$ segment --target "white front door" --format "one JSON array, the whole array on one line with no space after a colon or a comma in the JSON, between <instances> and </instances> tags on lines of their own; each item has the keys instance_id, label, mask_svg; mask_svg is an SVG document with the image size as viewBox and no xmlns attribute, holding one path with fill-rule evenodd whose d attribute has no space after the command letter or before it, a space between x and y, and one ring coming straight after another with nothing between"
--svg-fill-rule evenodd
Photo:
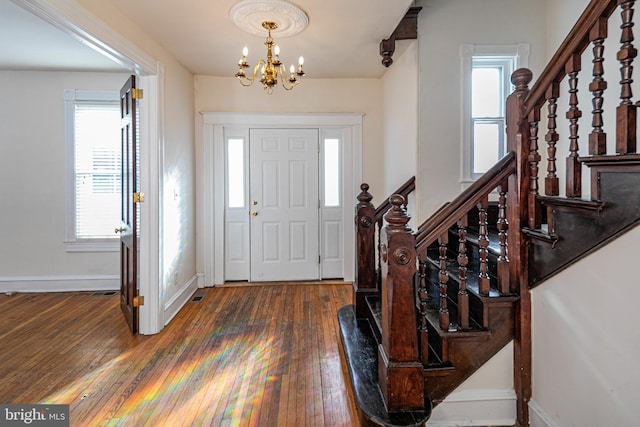
<instances>
[{"instance_id":1,"label":"white front door","mask_svg":"<svg viewBox=\"0 0 640 427\"><path fill-rule=\"evenodd\" d=\"M250 210L250 281L301 280L316 280L320 278L319 267L319 184L318 176L319 138L317 129L251 129L249 139L250 184L249 188Z\"/></svg>"}]
</instances>

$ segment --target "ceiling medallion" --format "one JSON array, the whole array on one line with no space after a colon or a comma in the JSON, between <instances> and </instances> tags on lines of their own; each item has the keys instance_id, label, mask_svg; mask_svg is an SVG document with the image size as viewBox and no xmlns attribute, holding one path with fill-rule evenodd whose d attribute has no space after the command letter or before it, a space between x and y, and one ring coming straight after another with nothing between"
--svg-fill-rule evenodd
<instances>
[{"instance_id":1,"label":"ceiling medallion","mask_svg":"<svg viewBox=\"0 0 640 427\"><path fill-rule=\"evenodd\" d=\"M280 0L242 0L231 8L229 15L232 22L241 29L251 34L263 36L265 31L263 26L263 22L274 22L277 26L277 30L273 30L275 36L282 37L289 37L297 34L304 30L308 25L309 19L305 12L293 4Z\"/></svg>"},{"instance_id":2,"label":"ceiling medallion","mask_svg":"<svg viewBox=\"0 0 640 427\"><path fill-rule=\"evenodd\" d=\"M245 45L242 53L242 57L238 62L238 70L235 75L243 86L251 86L257 79L261 82L265 91L271 95L275 86L280 85L286 90L290 90L301 82L302 78L305 74L303 70L304 58L300 56L297 69L292 64L288 76L283 62L280 59L280 48L273 39L272 32L284 37L294 35L305 29L308 24L308 17L305 12L293 5L284 1L276 0L243 0L230 9L230 18L239 28L252 34L263 35L267 30L267 38L264 44L267 48L267 59L259 59L251 72L247 70L250 66L247 61L248 49Z\"/></svg>"}]
</instances>

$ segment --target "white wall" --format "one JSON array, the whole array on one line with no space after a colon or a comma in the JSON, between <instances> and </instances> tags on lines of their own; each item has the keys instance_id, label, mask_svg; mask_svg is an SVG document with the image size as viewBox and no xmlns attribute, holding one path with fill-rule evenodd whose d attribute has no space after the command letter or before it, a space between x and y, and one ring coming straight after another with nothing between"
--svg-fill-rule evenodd
<instances>
[{"instance_id":1,"label":"white wall","mask_svg":"<svg viewBox=\"0 0 640 427\"><path fill-rule=\"evenodd\" d=\"M383 173L382 116L382 92L380 79L316 79L306 78L303 83L290 92L277 88L268 96L259 85L244 88L235 78L204 76L198 75L195 79L195 114L196 129L202 129L202 118L199 112L236 112L307 113L364 113L362 134L363 142L363 181L369 183L372 189L382 189L384 185ZM203 138L199 132L196 136L197 145L196 158L202 158ZM204 230L203 218L204 206L198 204L198 230ZM198 254L204 253L204 233L198 233ZM199 161L197 165L198 182L202 182L203 162ZM202 256L198 256L198 271L205 271ZM205 200L202 195L198 200ZM353 205L358 201L354 200Z\"/></svg>"},{"instance_id":2,"label":"white wall","mask_svg":"<svg viewBox=\"0 0 640 427\"><path fill-rule=\"evenodd\" d=\"M382 79L382 92L384 152L384 187L380 189L372 189L379 200L388 196L411 177L416 175L417 166L418 98L418 40L408 40L396 42L396 53L393 58L394 62L387 70ZM416 208L416 193L410 196L409 211L413 219L411 223L415 229L419 225L418 221L420 217Z\"/></svg>"},{"instance_id":3,"label":"white wall","mask_svg":"<svg viewBox=\"0 0 640 427\"><path fill-rule=\"evenodd\" d=\"M457 195L460 191L462 130L461 115L462 108L460 44L467 43L497 45L502 44L529 43L531 47L529 65L536 75L543 69L546 50L546 7L538 0L487 0L479 1L457 0L423 0L419 20L419 67L420 71L418 181L421 189L419 211L426 216Z\"/></svg>"},{"instance_id":4,"label":"white wall","mask_svg":"<svg viewBox=\"0 0 640 427\"><path fill-rule=\"evenodd\" d=\"M382 93L384 152L384 184L382 194L388 195L416 173L417 161L418 101L418 40L408 40L396 42L396 53L393 58L393 63L387 70L382 79Z\"/></svg>"},{"instance_id":5,"label":"white wall","mask_svg":"<svg viewBox=\"0 0 640 427\"><path fill-rule=\"evenodd\" d=\"M89 289L117 289L119 285L119 254L115 252L89 253L71 253L65 251L65 145L63 93L65 89L104 90L118 91L128 77L129 73L98 73L19 71L0 71L0 152L0 223L4 224L0 248L0 286L7 290L35 290L84 288ZM114 228L120 219L114 218Z\"/></svg>"},{"instance_id":6,"label":"white wall","mask_svg":"<svg viewBox=\"0 0 640 427\"><path fill-rule=\"evenodd\" d=\"M640 353L640 330L637 326L640 317L636 306L640 296L637 278L628 269L637 262L637 251L640 228L635 229L534 289L532 293L533 315L533 398L530 403L532 427L606 426L624 427L638 424L637 406L640 399L640 371L637 366Z\"/></svg>"},{"instance_id":7,"label":"white wall","mask_svg":"<svg viewBox=\"0 0 640 427\"><path fill-rule=\"evenodd\" d=\"M165 104L164 165L163 214L163 245L164 293L166 302L177 296L184 290L184 285L193 281L196 274L196 229L195 136L193 120L194 110L193 75L181 66L166 67Z\"/></svg>"}]
</instances>

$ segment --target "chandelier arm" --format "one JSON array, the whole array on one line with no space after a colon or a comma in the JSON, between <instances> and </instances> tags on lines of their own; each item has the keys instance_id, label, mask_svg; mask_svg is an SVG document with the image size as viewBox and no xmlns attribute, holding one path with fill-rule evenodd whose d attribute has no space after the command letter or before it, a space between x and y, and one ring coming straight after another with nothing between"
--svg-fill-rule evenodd
<instances>
[{"instance_id":1,"label":"chandelier arm","mask_svg":"<svg viewBox=\"0 0 640 427\"><path fill-rule=\"evenodd\" d=\"M286 70L284 64L280 64L278 68L282 87L286 90L292 90L298 83L298 81L294 80L292 82L291 78L287 78L287 75ZM288 81L289 85L286 85Z\"/></svg>"},{"instance_id":2,"label":"chandelier arm","mask_svg":"<svg viewBox=\"0 0 640 427\"><path fill-rule=\"evenodd\" d=\"M239 78L239 82L244 86L247 87L251 86L254 82L254 79L250 79L245 77L243 78Z\"/></svg>"},{"instance_id":3,"label":"chandelier arm","mask_svg":"<svg viewBox=\"0 0 640 427\"><path fill-rule=\"evenodd\" d=\"M253 76L251 80L254 81L257 77L259 70L260 66L266 66L266 62L262 59L260 59L256 64L253 71L252 76Z\"/></svg>"}]
</instances>

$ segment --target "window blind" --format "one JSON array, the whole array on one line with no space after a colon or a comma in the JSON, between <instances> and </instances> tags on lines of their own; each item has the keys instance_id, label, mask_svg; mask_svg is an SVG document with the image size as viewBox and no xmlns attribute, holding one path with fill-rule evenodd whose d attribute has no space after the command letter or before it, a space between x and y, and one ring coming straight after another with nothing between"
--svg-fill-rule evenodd
<instances>
[{"instance_id":1,"label":"window blind","mask_svg":"<svg viewBox=\"0 0 640 427\"><path fill-rule=\"evenodd\" d=\"M91 239L118 238L113 232L120 222L121 210L121 181L120 177L121 159L120 120L119 104L111 102L103 103L76 103L74 114L75 208L75 231L77 239Z\"/></svg>"}]
</instances>

